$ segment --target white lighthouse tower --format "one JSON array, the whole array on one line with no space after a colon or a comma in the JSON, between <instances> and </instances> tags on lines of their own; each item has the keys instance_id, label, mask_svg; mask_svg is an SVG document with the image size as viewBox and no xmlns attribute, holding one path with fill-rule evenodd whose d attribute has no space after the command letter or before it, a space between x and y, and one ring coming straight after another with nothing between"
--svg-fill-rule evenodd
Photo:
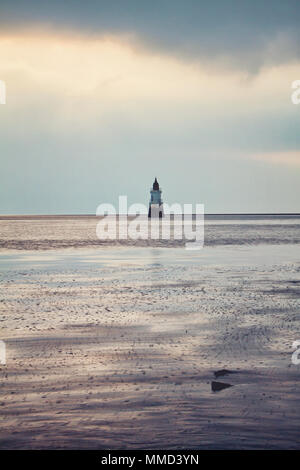
<instances>
[{"instance_id":1,"label":"white lighthouse tower","mask_svg":"<svg viewBox=\"0 0 300 470\"><path fill-rule=\"evenodd\" d=\"M159 184L156 177L155 176L155 180L153 184L153 188L150 191L151 196L150 200L149 205L148 217L159 217L159 218L163 217L163 202L161 198L161 194L162 192L160 188L159 189Z\"/></svg>"}]
</instances>

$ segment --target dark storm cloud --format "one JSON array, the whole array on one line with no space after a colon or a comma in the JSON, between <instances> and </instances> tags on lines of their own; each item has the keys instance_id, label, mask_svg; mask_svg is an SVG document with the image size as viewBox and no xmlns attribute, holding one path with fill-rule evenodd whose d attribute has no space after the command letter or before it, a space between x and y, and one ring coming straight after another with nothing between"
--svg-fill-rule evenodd
<instances>
[{"instance_id":1,"label":"dark storm cloud","mask_svg":"<svg viewBox=\"0 0 300 470\"><path fill-rule=\"evenodd\" d=\"M207 1L193 0L161 0L157 1L135 0L96 1L88 0L84 1L72 0L65 2L54 0L42 3L36 0L26 0L14 1L0 0L0 28L5 29L14 29L42 24L57 28L74 29L91 34L114 33L132 33L147 47L164 51L182 57L209 62L218 61L242 68L253 73L265 64L281 63L300 58L300 0L294 0L214 0Z\"/></svg>"}]
</instances>

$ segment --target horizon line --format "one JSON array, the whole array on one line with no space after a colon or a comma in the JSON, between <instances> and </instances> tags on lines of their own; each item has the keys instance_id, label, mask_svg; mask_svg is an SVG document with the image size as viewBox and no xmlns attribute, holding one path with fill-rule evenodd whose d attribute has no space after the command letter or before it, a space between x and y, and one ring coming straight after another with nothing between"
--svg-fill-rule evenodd
<instances>
[{"instance_id":1,"label":"horizon line","mask_svg":"<svg viewBox=\"0 0 300 470\"><path fill-rule=\"evenodd\" d=\"M204 216L300 216L300 212L234 212L226 213L218 212L216 213L204 213ZM87 214L65 213L61 214L0 214L0 219L9 217L13 218L32 217L80 217L103 217L98 215L86 213ZM109 215L117 215L115 216L126 215L134 218L135 214L122 214L117 213L115 214L106 214ZM170 214L173 215L184 215L182 214ZM191 215L196 215L196 212ZM142 214L136 214L137 215L144 215Z\"/></svg>"}]
</instances>

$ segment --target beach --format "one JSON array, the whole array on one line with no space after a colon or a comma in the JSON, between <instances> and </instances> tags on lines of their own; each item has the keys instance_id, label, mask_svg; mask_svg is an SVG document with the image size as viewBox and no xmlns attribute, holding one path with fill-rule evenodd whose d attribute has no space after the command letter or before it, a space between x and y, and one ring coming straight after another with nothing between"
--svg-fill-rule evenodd
<instances>
[{"instance_id":1,"label":"beach","mask_svg":"<svg viewBox=\"0 0 300 470\"><path fill-rule=\"evenodd\" d=\"M1 268L0 301L0 338L6 344L6 365L0 365L0 449L300 449L300 365L292 364L293 342L300 339L300 216L223 216L207 218L205 226L205 244L202 250L190 251L185 249L183 241L129 240L102 242L96 238L96 218L92 216L29 217L3 216L0 220L0 250ZM216 391L214 383L229 385Z\"/></svg>"}]
</instances>

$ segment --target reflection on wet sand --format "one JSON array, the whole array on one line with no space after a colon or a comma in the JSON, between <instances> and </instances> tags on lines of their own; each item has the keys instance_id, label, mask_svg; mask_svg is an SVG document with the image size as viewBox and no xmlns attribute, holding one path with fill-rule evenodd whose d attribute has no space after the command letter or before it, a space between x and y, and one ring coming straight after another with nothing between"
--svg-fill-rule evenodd
<instances>
[{"instance_id":1,"label":"reflection on wet sand","mask_svg":"<svg viewBox=\"0 0 300 470\"><path fill-rule=\"evenodd\" d=\"M279 246L206 248L199 254L190 256L187 251L179 248L116 248L112 249L10 252L2 253L1 298L1 338L5 340L7 348L7 365L0 367L1 380L0 417L0 448L141 448L145 449L216 448L299 448L299 367L291 364L292 342L299 337L299 314L300 248L296 244ZM230 384L216 390L213 383ZM223 375L222 370L236 372Z\"/></svg>"}]
</instances>

